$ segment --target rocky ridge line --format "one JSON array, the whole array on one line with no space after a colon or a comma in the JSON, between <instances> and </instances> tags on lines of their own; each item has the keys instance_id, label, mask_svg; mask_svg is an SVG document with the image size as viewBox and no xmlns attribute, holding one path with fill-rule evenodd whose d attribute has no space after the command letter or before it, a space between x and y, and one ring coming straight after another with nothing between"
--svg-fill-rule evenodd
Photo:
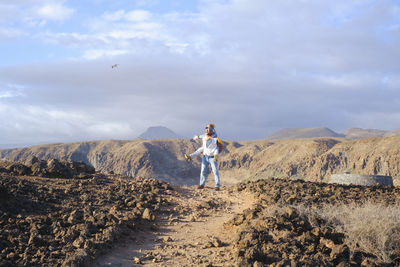
<instances>
[{"instance_id":1,"label":"rocky ridge line","mask_svg":"<svg viewBox=\"0 0 400 267\"><path fill-rule=\"evenodd\" d=\"M44 177L61 178L91 178L95 172L95 168L82 162L75 162L70 160L62 161L55 159L44 160L40 160L35 156L31 156L22 163L4 161L0 161L0 173L14 175L27 175Z\"/></svg>"},{"instance_id":2,"label":"rocky ridge line","mask_svg":"<svg viewBox=\"0 0 400 267\"><path fill-rule=\"evenodd\" d=\"M400 136L352 140L347 140L339 138L321 138L271 141L267 140L240 142L225 141L225 150L219 158L219 168L227 183L233 184L241 181L266 177L276 177L288 179L302 179L312 181L329 181L331 174L348 172L357 174L378 175L388 175L400 179ZM51 159L81 161L104 173L115 173L127 176L152 177L179 185L192 185L198 183L200 159L196 158L191 162L187 162L184 157L185 153L195 151L201 143L182 139L161 140L107 141L99 141L63 144L58 144L11 150L0 150L0 157L5 160L23 162L33 156L43 160Z\"/></svg>"}]
</instances>

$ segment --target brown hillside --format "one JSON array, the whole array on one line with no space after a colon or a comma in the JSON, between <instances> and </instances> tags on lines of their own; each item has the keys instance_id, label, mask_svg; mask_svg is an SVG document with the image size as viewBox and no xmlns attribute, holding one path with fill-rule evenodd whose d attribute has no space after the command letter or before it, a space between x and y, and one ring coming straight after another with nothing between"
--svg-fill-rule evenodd
<instances>
[{"instance_id":1,"label":"brown hillside","mask_svg":"<svg viewBox=\"0 0 400 267\"><path fill-rule=\"evenodd\" d=\"M128 176L139 177L156 177L171 182L179 184L192 184L197 183L197 173L196 168L199 162L189 163L185 161L183 156L185 152L197 149L197 144L188 140L178 139L166 139L164 140L155 140L149 141L145 140L123 141L110 140L61 144L54 144L25 148L1 150L0 156L3 160L18 161L23 162L28 158L34 155L41 159L48 159L52 158L64 160L82 161L91 165L101 172L112 172Z\"/></svg>"},{"instance_id":2,"label":"brown hillside","mask_svg":"<svg viewBox=\"0 0 400 267\"><path fill-rule=\"evenodd\" d=\"M400 137L391 137L387 138L378 138L362 139L354 141L349 141L341 139L329 139L323 138L291 140L284 140L278 141L270 145L252 157L248 166L240 167L238 169L245 173L247 179L256 179L261 177L270 176L285 178L298 178L313 181L328 181L331 174L346 172L364 174L369 174L390 175L395 177L399 175L400 143ZM229 163L231 155L224 157L222 164L223 169L231 169L232 174L236 171L233 164ZM245 154L242 158L248 158Z\"/></svg>"},{"instance_id":3,"label":"brown hillside","mask_svg":"<svg viewBox=\"0 0 400 267\"><path fill-rule=\"evenodd\" d=\"M395 129L397 130L390 131L386 133L385 133L384 137L399 136L400 136L400 129Z\"/></svg>"},{"instance_id":4,"label":"brown hillside","mask_svg":"<svg viewBox=\"0 0 400 267\"><path fill-rule=\"evenodd\" d=\"M351 128L344 132L345 138L352 139L370 138L375 137L383 137L387 132L388 131L373 129L367 129L355 128Z\"/></svg>"},{"instance_id":5,"label":"brown hillside","mask_svg":"<svg viewBox=\"0 0 400 267\"><path fill-rule=\"evenodd\" d=\"M339 141L334 139L298 139L294 140L284 140L273 142L269 142L265 143L265 141L251 142L240 148L231 152L230 154L222 158L220 165L222 170L228 172L226 176L233 177L239 176L238 180L255 179L268 176L279 177L283 178L294 177L305 174L309 171L311 163L321 155L327 151Z\"/></svg>"},{"instance_id":6,"label":"brown hillside","mask_svg":"<svg viewBox=\"0 0 400 267\"><path fill-rule=\"evenodd\" d=\"M270 139L289 139L308 138L329 137L343 137L343 135L337 133L328 128L324 127L319 127L315 128L289 128L283 129L275 133L268 137Z\"/></svg>"},{"instance_id":7,"label":"brown hillside","mask_svg":"<svg viewBox=\"0 0 400 267\"><path fill-rule=\"evenodd\" d=\"M272 176L281 178L302 179L313 181L328 181L331 174L344 172L398 176L400 169L400 137L395 137L360 139L351 141L339 138L317 138L289 140L265 140L242 142L225 142L225 152L220 156L219 164L223 184L232 184L240 181ZM201 143L183 139L165 139L163 140L105 141L99 141L63 144L56 144L17 149L0 150L0 158L9 161L24 161L33 155L46 160L52 158L63 160L83 161L95 167L97 171L112 172L129 176L153 177L171 182L175 184L197 184L200 168L200 159L196 158L192 163L184 160L184 153L191 153L199 147Z\"/></svg>"}]
</instances>

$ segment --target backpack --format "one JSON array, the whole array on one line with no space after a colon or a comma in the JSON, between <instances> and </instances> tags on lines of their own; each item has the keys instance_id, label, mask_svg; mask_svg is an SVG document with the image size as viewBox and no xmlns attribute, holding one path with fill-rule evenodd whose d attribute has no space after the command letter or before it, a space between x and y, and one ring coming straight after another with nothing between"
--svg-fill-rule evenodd
<instances>
[{"instance_id":1,"label":"backpack","mask_svg":"<svg viewBox=\"0 0 400 267\"><path fill-rule=\"evenodd\" d=\"M217 140L218 152L220 154L222 152L224 147L222 142L217 136Z\"/></svg>"}]
</instances>

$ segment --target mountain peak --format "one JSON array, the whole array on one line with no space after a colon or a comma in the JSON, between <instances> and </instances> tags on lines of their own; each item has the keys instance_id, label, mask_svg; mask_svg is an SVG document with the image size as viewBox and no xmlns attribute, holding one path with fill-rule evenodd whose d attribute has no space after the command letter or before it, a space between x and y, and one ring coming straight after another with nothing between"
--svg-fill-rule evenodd
<instances>
[{"instance_id":1,"label":"mountain peak","mask_svg":"<svg viewBox=\"0 0 400 267\"><path fill-rule=\"evenodd\" d=\"M148 139L171 139L180 138L180 136L168 128L163 126L151 126L144 132L139 136L139 138Z\"/></svg>"}]
</instances>

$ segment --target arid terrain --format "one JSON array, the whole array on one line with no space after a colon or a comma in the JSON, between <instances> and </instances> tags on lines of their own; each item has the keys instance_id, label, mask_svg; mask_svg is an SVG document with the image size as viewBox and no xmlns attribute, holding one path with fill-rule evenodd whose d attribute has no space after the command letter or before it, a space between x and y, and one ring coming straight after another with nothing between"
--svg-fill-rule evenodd
<instances>
[{"instance_id":1,"label":"arid terrain","mask_svg":"<svg viewBox=\"0 0 400 267\"><path fill-rule=\"evenodd\" d=\"M169 194L171 187L166 183L152 179L142 179L128 180L122 177L108 177L101 174L95 174L90 178L46 178L31 176L18 176L0 175L0 266L87 266L94 257L109 249L118 237L129 234L145 220L154 220L154 213L164 202L162 195Z\"/></svg>"},{"instance_id":2,"label":"arid terrain","mask_svg":"<svg viewBox=\"0 0 400 267\"><path fill-rule=\"evenodd\" d=\"M183 154L197 148L198 143L182 139L164 140L104 141L49 145L1 151L0 172L0 266L314 266L400 266L400 189L396 187L373 186L369 187L328 184L330 174L342 172L391 175L397 177L399 170L399 136L352 140L333 138L317 138L293 140L265 140L246 142L225 142L225 150L219 161L223 186L221 192L214 189L212 175L204 189L198 189L199 158L190 163L183 159Z\"/></svg>"},{"instance_id":3,"label":"arid terrain","mask_svg":"<svg viewBox=\"0 0 400 267\"><path fill-rule=\"evenodd\" d=\"M289 181L275 178L242 183L215 191L210 180L204 190L191 186L174 186L158 180L104 175L97 173L88 178L46 178L34 176L0 176L0 226L0 266L242 266L391 266L400 264L400 189L393 187L372 187L346 186L300 181Z\"/></svg>"},{"instance_id":4,"label":"arid terrain","mask_svg":"<svg viewBox=\"0 0 400 267\"><path fill-rule=\"evenodd\" d=\"M328 182L331 174L347 172L351 173L375 175L390 175L397 179L400 172L400 136L380 137L352 140L340 138L316 138L285 140L263 140L242 142L224 141L225 149L219 159L219 168L226 184L233 185L238 182L268 177L275 177L287 179L301 179L311 181L321 181ZM200 163L200 157L196 158L191 162L185 161L184 154L194 152L201 144L192 140L181 139L149 140L140 139L129 141L97 141L36 146L25 148L0 150L0 160L24 162L34 156L42 160L54 159L63 160L81 161L94 167L97 171L135 177L150 177L181 185L194 185L198 183Z\"/></svg>"}]
</instances>

